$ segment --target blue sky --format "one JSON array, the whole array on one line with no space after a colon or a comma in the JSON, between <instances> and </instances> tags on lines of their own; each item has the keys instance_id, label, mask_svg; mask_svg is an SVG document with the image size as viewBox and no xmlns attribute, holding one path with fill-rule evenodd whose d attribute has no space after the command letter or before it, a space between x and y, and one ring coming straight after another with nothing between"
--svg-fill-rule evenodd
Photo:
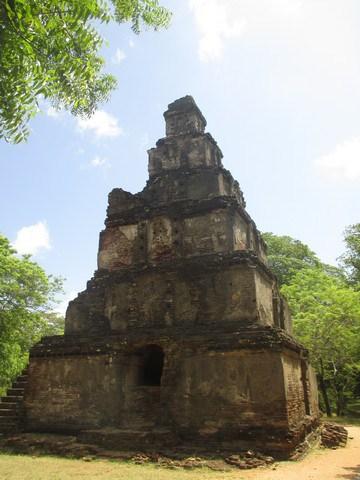
<instances>
[{"instance_id":1,"label":"blue sky","mask_svg":"<svg viewBox=\"0 0 360 480\"><path fill-rule=\"evenodd\" d=\"M147 178L147 151L164 133L163 113L171 101L188 94L192 95L208 121L207 129L217 141L224 154L223 162L240 184L247 202L247 209L260 230L293 236L308 244L325 262L334 263L343 250L342 235L346 225L359 222L360 186L360 28L360 1L352 0L167 0L163 2L174 14L169 30L134 35L128 26L113 25L102 29L110 45L105 49L106 70L116 75L119 84L109 103L102 105L92 120L82 121L44 105L43 110L31 123L32 133L27 143L15 146L0 142L1 204L1 230L21 252L30 252L46 271L66 278L64 304L83 289L96 268L98 237L105 218L108 194L113 187L121 187L132 192L142 190Z\"/></svg>"}]
</instances>

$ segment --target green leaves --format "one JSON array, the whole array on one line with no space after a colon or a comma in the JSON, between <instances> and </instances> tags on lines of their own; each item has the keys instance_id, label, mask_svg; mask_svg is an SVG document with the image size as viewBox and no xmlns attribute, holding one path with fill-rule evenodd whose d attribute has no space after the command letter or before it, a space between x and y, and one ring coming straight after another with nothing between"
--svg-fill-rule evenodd
<instances>
[{"instance_id":1,"label":"green leaves","mask_svg":"<svg viewBox=\"0 0 360 480\"><path fill-rule=\"evenodd\" d=\"M294 276L290 285L283 286L281 290L289 302L293 318L295 332L299 339L304 342L311 352L314 360L325 357L335 364L355 357L360 346L358 343L360 339L360 293L350 288L342 281L328 275L320 268L313 269L303 269Z\"/></svg>"},{"instance_id":2,"label":"green leaves","mask_svg":"<svg viewBox=\"0 0 360 480\"><path fill-rule=\"evenodd\" d=\"M18 257L7 239L0 235L0 390L22 369L27 360L29 348L46 333L59 331L58 325L59 321L55 314L49 314L54 295L61 290L62 280L48 276L40 266L31 260L30 256Z\"/></svg>"},{"instance_id":3,"label":"green leaves","mask_svg":"<svg viewBox=\"0 0 360 480\"><path fill-rule=\"evenodd\" d=\"M353 392L360 367L360 292L351 287L356 285L357 262L360 257L360 224L349 227L346 231L347 253L341 257L344 265L349 268L347 275L339 268L321 263L315 253L310 250L308 246L288 236L277 236L271 233L262 234L268 246L269 266L278 277L281 287L281 292L287 299L292 314L295 336L309 349L311 361L320 379L321 390L329 413L330 409L329 398L336 402L338 412L344 413L347 399Z\"/></svg>"},{"instance_id":4,"label":"green leaves","mask_svg":"<svg viewBox=\"0 0 360 480\"><path fill-rule=\"evenodd\" d=\"M94 26L99 23L116 22L130 22L133 30L138 34L142 26L156 29L168 26L171 15L169 11L158 5L158 0L0 0L0 137L9 142L16 143L26 140L29 134L28 122L38 111L38 99L40 95L49 100L54 106L67 109L76 115L90 116L99 104L107 100L116 85L116 79L112 76L103 73L104 59L98 54L104 42Z\"/></svg>"},{"instance_id":5,"label":"green leaves","mask_svg":"<svg viewBox=\"0 0 360 480\"><path fill-rule=\"evenodd\" d=\"M341 279L329 275L320 268L300 270L292 279L290 285L284 285L281 290L287 299L292 313L295 335L310 351L311 362L336 401L338 414L343 414L347 399L351 397L360 366L360 292L355 291Z\"/></svg>"},{"instance_id":6,"label":"green leaves","mask_svg":"<svg viewBox=\"0 0 360 480\"><path fill-rule=\"evenodd\" d=\"M262 237L265 241L268 247L268 261L270 269L276 274L280 285L289 284L294 275L300 270L304 268L315 267L319 266L321 262L313 251L311 251L309 247L300 241L287 236L277 236L270 232L262 233Z\"/></svg>"},{"instance_id":7,"label":"green leaves","mask_svg":"<svg viewBox=\"0 0 360 480\"><path fill-rule=\"evenodd\" d=\"M344 238L346 246L346 252L340 257L340 261L344 268L347 273L349 282L357 289L360 290L360 223L348 226L346 229Z\"/></svg>"},{"instance_id":8,"label":"green leaves","mask_svg":"<svg viewBox=\"0 0 360 480\"><path fill-rule=\"evenodd\" d=\"M171 13L166 9L160 6L158 0L111 0L114 7L114 16L116 21L121 23L124 22L131 22L131 26L133 31L138 34L140 32L142 23L146 27L151 27L155 29L163 28L169 25L171 17Z\"/></svg>"}]
</instances>

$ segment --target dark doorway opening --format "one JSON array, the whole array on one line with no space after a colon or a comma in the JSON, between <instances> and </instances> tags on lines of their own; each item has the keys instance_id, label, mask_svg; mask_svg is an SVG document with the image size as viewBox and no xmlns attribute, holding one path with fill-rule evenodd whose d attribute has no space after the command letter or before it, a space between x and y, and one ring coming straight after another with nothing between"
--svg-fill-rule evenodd
<instances>
[{"instance_id":1,"label":"dark doorway opening","mask_svg":"<svg viewBox=\"0 0 360 480\"><path fill-rule=\"evenodd\" d=\"M164 360L164 353L161 347L157 345L147 345L140 350L139 353L141 357L139 376L139 385L150 386L160 386L163 368Z\"/></svg>"}]
</instances>

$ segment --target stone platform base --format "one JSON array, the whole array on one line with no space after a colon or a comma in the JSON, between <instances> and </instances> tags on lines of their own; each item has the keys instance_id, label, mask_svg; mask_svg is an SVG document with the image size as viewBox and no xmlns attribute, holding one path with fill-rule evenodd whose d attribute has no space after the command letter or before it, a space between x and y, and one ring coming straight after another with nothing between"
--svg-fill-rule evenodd
<instances>
[{"instance_id":1,"label":"stone platform base","mask_svg":"<svg viewBox=\"0 0 360 480\"><path fill-rule=\"evenodd\" d=\"M88 455L92 455L119 458L131 458L140 452L151 458L155 455L186 458L190 456L199 456L205 458L243 456L249 452L257 456L270 456L279 460L298 459L305 455L310 448L319 444L321 427L309 424L306 432L300 439L299 434L285 436L283 432L271 431L243 432L244 439L240 437L239 433L219 436L213 435L199 435L199 432L182 434L163 427L148 429L122 429L110 427L98 429L86 429L73 433L53 433L44 431L40 433L18 433L6 434L0 437L0 446L21 453L31 453L38 450L44 453L56 454L67 456L82 457Z\"/></svg>"},{"instance_id":2,"label":"stone platform base","mask_svg":"<svg viewBox=\"0 0 360 480\"><path fill-rule=\"evenodd\" d=\"M180 432L176 433L167 428L156 428L149 430L106 428L80 431L77 437L81 443L96 445L102 448L117 450L125 450L130 449L145 452L180 452L184 454L211 455L223 454L230 455L248 451L260 452L281 460L301 458L312 446L319 444L320 430L318 426L310 423L301 432L285 435L283 431L259 430L245 430L241 433L229 432L220 434L199 434L199 432Z\"/></svg>"},{"instance_id":3,"label":"stone platform base","mask_svg":"<svg viewBox=\"0 0 360 480\"><path fill-rule=\"evenodd\" d=\"M174 444L174 436L167 430L157 431L158 438L162 437L164 441L162 448L151 445L151 440L155 436L155 432L138 432L130 430L104 429L84 431L79 436L44 433L20 433L0 436L0 451L37 455L49 454L72 458L81 458L87 462L98 458L117 460L130 460L136 463L154 463L160 466L175 468L183 468L208 467L215 470L228 470L234 468L246 469L269 465L274 462L274 458L254 450L222 450L222 449L207 451L205 443L202 448L192 448ZM311 432L306 439L297 449L291 458L293 461L302 458L310 449L319 446L319 430ZM133 441L136 434L138 434L139 442L139 448L127 448L126 439Z\"/></svg>"},{"instance_id":4,"label":"stone platform base","mask_svg":"<svg viewBox=\"0 0 360 480\"><path fill-rule=\"evenodd\" d=\"M93 444L110 449L120 449L124 450L128 449L130 444L132 449L143 451L152 451L157 448L165 447L167 449L177 447L179 447L179 440L174 433L167 429L160 428L147 431L145 430L124 429L108 428L102 428L104 429L84 430L78 436L79 441L89 444Z\"/></svg>"}]
</instances>

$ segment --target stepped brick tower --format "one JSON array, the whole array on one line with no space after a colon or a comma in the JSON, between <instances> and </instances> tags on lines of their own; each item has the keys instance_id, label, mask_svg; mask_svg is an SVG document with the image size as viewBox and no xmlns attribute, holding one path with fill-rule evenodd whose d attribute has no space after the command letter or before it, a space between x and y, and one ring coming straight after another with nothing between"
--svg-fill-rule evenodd
<instances>
[{"instance_id":1,"label":"stepped brick tower","mask_svg":"<svg viewBox=\"0 0 360 480\"><path fill-rule=\"evenodd\" d=\"M245 208L245 202L238 184L222 164L222 153L212 136L204 131L207 122L191 96L174 101L165 113L166 135L149 152L149 179L143 191L135 195L116 187L110 194L105 228L100 235L97 270L84 291L68 305L64 337L47 337L32 349L25 393L26 428L33 431L76 432L83 438L118 448L152 448L172 445L236 451L254 448L286 458L318 422L316 381L308 363L306 350L293 339L287 304L279 293L276 280L266 264L266 246Z\"/></svg>"}]
</instances>

